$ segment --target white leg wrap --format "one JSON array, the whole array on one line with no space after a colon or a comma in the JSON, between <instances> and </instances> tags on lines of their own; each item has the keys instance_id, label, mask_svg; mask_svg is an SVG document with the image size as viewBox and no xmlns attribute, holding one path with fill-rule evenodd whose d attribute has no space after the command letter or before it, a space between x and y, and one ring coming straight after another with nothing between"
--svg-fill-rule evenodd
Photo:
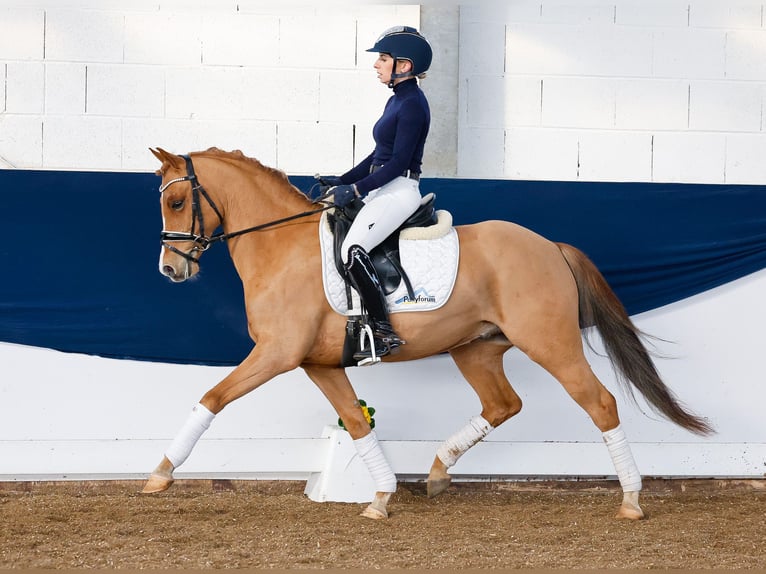
<instances>
[{"instance_id":1,"label":"white leg wrap","mask_svg":"<svg viewBox=\"0 0 766 574\"><path fill-rule=\"evenodd\" d=\"M198 403L192 410L185 423L164 454L176 469L180 465L187 459L195 445L202 435L209 427L215 415L202 405Z\"/></svg>"},{"instance_id":2,"label":"white leg wrap","mask_svg":"<svg viewBox=\"0 0 766 574\"><path fill-rule=\"evenodd\" d=\"M366 465L375 483L377 492L381 492L392 493L396 491L396 477L384 455L380 446L375 432L371 431L368 435L353 441L355 447L360 457Z\"/></svg>"},{"instance_id":3,"label":"white leg wrap","mask_svg":"<svg viewBox=\"0 0 766 574\"><path fill-rule=\"evenodd\" d=\"M642 479L634 459L628 442L625 434L620 425L615 428L603 433L603 437L617 473L623 492L635 492L642 490Z\"/></svg>"},{"instance_id":4,"label":"white leg wrap","mask_svg":"<svg viewBox=\"0 0 766 574\"><path fill-rule=\"evenodd\" d=\"M437 455L442 462L448 467L453 466L462 455L474 445L485 437L492 431L494 427L480 415L476 415L461 429L451 436L441 445L437 451Z\"/></svg>"}]
</instances>

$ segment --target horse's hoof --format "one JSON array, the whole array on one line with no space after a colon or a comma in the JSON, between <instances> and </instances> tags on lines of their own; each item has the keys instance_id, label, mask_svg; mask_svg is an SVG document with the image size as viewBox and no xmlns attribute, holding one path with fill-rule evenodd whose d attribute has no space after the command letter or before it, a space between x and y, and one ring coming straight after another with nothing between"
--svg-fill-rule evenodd
<instances>
[{"instance_id":1,"label":"horse's hoof","mask_svg":"<svg viewBox=\"0 0 766 574\"><path fill-rule=\"evenodd\" d=\"M427 481L427 497L432 498L440 494L446 490L450 486L451 482L451 476L446 478L432 479Z\"/></svg>"},{"instance_id":2,"label":"horse's hoof","mask_svg":"<svg viewBox=\"0 0 766 574\"><path fill-rule=\"evenodd\" d=\"M387 510L376 508L373 504L369 504L366 508L360 515L360 516L376 520L387 519L388 515Z\"/></svg>"},{"instance_id":3,"label":"horse's hoof","mask_svg":"<svg viewBox=\"0 0 766 574\"><path fill-rule=\"evenodd\" d=\"M155 474L151 474L145 485L141 492L144 494L150 494L162 492L168 489L173 483L174 479Z\"/></svg>"},{"instance_id":4,"label":"horse's hoof","mask_svg":"<svg viewBox=\"0 0 766 574\"><path fill-rule=\"evenodd\" d=\"M619 519L636 520L640 520L645 518L645 514L640 507L629 506L624 504L622 504L615 517L615 518Z\"/></svg>"}]
</instances>

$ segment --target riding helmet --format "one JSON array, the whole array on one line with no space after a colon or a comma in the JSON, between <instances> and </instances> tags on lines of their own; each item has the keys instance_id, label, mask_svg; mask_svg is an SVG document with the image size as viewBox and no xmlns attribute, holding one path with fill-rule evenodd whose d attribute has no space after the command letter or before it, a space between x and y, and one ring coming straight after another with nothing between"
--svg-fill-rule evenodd
<instances>
[{"instance_id":1,"label":"riding helmet","mask_svg":"<svg viewBox=\"0 0 766 574\"><path fill-rule=\"evenodd\" d=\"M414 27L406 26L396 26L385 30L377 40L374 46L365 51L390 54L395 60L402 59L409 60L413 66L412 72L406 75L417 76L427 71L431 65L432 57L432 48L426 39Z\"/></svg>"}]
</instances>

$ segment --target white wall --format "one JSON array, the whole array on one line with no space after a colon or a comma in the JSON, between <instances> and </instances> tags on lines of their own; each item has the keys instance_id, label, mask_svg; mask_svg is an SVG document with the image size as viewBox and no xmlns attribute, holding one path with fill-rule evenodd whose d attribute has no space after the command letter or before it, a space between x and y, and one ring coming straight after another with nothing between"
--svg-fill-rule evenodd
<instances>
[{"instance_id":1,"label":"white wall","mask_svg":"<svg viewBox=\"0 0 766 574\"><path fill-rule=\"evenodd\" d=\"M374 56L365 52L383 28L403 23L429 30L436 55L432 77L422 82L435 112L432 138L425 163L426 175L557 180L762 183L766 175L762 112L766 74L766 33L761 2L712 0L592 0L585 4L573 0L448 3L370 5L350 3L268 3L251 0L150 1L41 0L0 2L0 145L0 167L150 171L157 167L146 147L158 145L180 153L210 147L235 148L295 175L343 171L372 149L370 130L390 92L376 81L372 67Z\"/></svg>"}]
</instances>

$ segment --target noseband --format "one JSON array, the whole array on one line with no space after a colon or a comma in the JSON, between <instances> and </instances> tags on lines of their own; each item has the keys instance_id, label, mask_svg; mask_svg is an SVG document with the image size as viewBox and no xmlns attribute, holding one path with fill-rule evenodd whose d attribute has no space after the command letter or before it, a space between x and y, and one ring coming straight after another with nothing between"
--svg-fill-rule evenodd
<instances>
[{"instance_id":1,"label":"noseband","mask_svg":"<svg viewBox=\"0 0 766 574\"><path fill-rule=\"evenodd\" d=\"M333 207L332 203L318 209L307 211L252 227L229 233L219 232L209 236L205 234L204 219L200 203L200 195L205 199L218 217L221 224L223 223L223 217L220 211L208 193L200 183L195 173L191 157L187 154L182 154L186 164L187 175L177 178L160 185L159 192L161 194L174 183L189 181L192 186L192 220L190 232L183 232L162 230L160 238L162 246L186 259L188 265L190 261L199 264L199 254L205 251L214 243L227 240L244 234L268 228L276 225L324 211ZM188 252L182 251L171 244L173 242L193 242L195 246ZM199 233L195 232L198 224Z\"/></svg>"}]
</instances>

